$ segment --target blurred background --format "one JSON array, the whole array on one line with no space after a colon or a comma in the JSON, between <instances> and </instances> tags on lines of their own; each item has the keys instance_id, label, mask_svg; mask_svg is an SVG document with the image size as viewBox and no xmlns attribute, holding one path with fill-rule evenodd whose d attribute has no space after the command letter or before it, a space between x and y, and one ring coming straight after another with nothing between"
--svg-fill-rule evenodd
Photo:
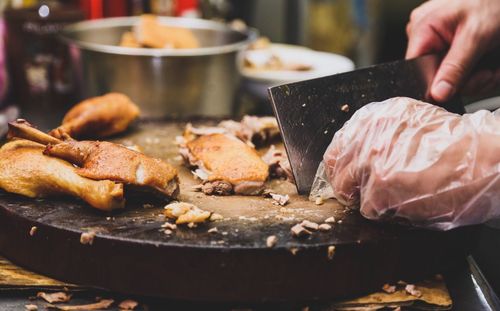
<instances>
[{"instance_id":1,"label":"blurred background","mask_svg":"<svg viewBox=\"0 0 500 311\"><path fill-rule=\"evenodd\" d=\"M404 58L406 43L405 27L411 11L423 1L415 0L171 0L1 0L0 5L0 42L3 46L0 52L0 127L4 118L14 115L13 109L21 108L21 115L48 126L56 124L67 109L83 98L110 91L119 91L117 81L107 81L120 76L120 86L138 94L128 94L145 107L146 117L171 115L176 116L187 116L191 114L214 115L272 114L267 99L267 87L279 84L353 69L370 65ZM330 71L303 73L290 71L274 75L265 75L261 72L238 70L213 58L197 59L198 67L190 70L194 61L184 67L185 76L191 75L189 82L168 72L164 64L167 58L150 58L147 65L130 65L132 60L124 61L115 67L128 67L129 76L108 67L105 73L91 73L98 62L76 49L71 50L59 36L64 26L80 21L98 21L104 18L137 16L147 14L210 20L225 23L237 20L240 25L245 24L257 30L260 36L267 38L271 44L288 44L284 48L305 48L324 53L320 54L301 54L304 61L299 67L311 66L308 61L323 57L326 63L315 66L329 68ZM176 87L162 91L152 88L148 94L139 94L139 79L150 80L143 73L148 70L155 76L154 83L166 86L177 83ZM155 95L165 98L182 96L172 104L153 99ZM90 40L101 40L103 34L95 28L93 33L85 37ZM196 75L203 76L204 83L193 80ZM168 62L179 61L179 58L170 57ZM95 75L110 75L109 80ZM124 86L124 76L127 80L131 87ZM213 68L222 66L223 70L215 72ZM209 69L200 69L200 61ZM331 55L346 57L334 60ZM287 54L300 54L288 49ZM335 69L335 62L344 62ZM284 49L282 45L276 45L275 49ZM162 105L166 108L162 111L157 109ZM15 107L5 112L7 106ZM105 67L101 61L101 70ZM158 78L160 70L163 76Z\"/></svg>"},{"instance_id":2,"label":"blurred background","mask_svg":"<svg viewBox=\"0 0 500 311\"><path fill-rule=\"evenodd\" d=\"M57 101L67 101L76 100L74 87L68 72L69 61L63 47L55 38L63 25L85 19L91 20L109 17L132 16L151 13L163 16L182 16L224 21L241 20L275 43L285 43L308 47L315 50L335 53L346 56L354 62L357 67L403 58L407 39L404 30L410 11L422 1L412 0L403 1L391 0L205 0L60 0L56 1L14 0L2 0L0 9L5 25L0 26L0 31L5 34L6 30L11 32L6 45L7 49L0 58L0 66L2 70L0 82L0 97L4 106L9 102L14 103L27 100L45 100L46 95ZM45 17L44 26L37 25L36 17L21 14L23 10L40 8L45 5L52 9L49 16ZM41 97L34 97L26 92L27 84L39 91ZM28 81L20 76L28 76Z\"/></svg>"}]
</instances>

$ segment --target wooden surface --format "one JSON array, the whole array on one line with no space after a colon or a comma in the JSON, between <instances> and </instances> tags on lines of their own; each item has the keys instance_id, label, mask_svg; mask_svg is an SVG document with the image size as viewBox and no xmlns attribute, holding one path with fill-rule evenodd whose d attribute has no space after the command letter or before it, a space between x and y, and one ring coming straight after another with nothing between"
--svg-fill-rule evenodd
<instances>
[{"instance_id":1,"label":"wooden surface","mask_svg":"<svg viewBox=\"0 0 500 311\"><path fill-rule=\"evenodd\" d=\"M193 229L181 227L170 236L158 231L165 220L162 214L163 203L149 202L146 197L128 201L126 210L107 214L92 209L79 201L67 198L35 200L0 191L0 252L15 263L41 273L67 282L104 288L120 292L182 300L215 301L296 301L330 299L363 294L379 289L382 284L403 279L418 279L452 268L466 253L475 240L475 228L466 228L445 233L371 222L361 217L357 211L347 211L334 200L319 206L296 194L293 184L281 181L272 181L267 186L275 191L292 196L290 204L284 207L274 205L268 198L235 196L223 197L207 196L191 189L198 182L187 169L182 166L173 141L186 124L179 122L143 122L117 141L138 144L149 155L162 158L179 167L181 182L181 200L195 204L204 209L224 215L224 220L205 224ZM304 219L319 222L334 215L341 223L335 224L329 233L316 233L305 239L292 238L290 227ZM81 245L79 236L89 230L97 233L93 245ZM276 234L279 243L273 249L266 247L266 237ZM330 259L327 252L330 246L336 246L335 256ZM218 227L218 234L209 234L207 229ZM30 237L29 232L33 226L37 227L36 234Z\"/></svg>"},{"instance_id":2,"label":"wooden surface","mask_svg":"<svg viewBox=\"0 0 500 311\"><path fill-rule=\"evenodd\" d=\"M74 285L58 281L48 277L43 276L21 268L13 264L5 258L0 257L0 288L41 288L54 287L58 288L69 287L74 287Z\"/></svg>"}]
</instances>

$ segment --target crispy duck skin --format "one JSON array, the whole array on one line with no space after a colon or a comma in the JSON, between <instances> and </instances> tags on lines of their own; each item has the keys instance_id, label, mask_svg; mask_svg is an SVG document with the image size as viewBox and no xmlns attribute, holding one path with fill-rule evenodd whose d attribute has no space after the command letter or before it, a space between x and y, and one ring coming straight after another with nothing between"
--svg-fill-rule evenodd
<instances>
[{"instance_id":1,"label":"crispy duck skin","mask_svg":"<svg viewBox=\"0 0 500 311\"><path fill-rule=\"evenodd\" d=\"M185 146L185 153L191 163L207 171L208 175L206 182L215 186L213 188L204 184L203 191L210 194L228 194L233 191L238 194L258 194L267 179L269 174L268 167L258 155L254 148L249 146L237 138L222 134L212 134L198 137L187 142Z\"/></svg>"},{"instance_id":2,"label":"crispy duck skin","mask_svg":"<svg viewBox=\"0 0 500 311\"><path fill-rule=\"evenodd\" d=\"M63 139L66 135L77 139L88 138L104 138L122 132L139 116L140 110L127 96L120 93L110 93L105 95L91 98L83 101L73 107L65 116L61 125L49 133L52 136Z\"/></svg>"},{"instance_id":3,"label":"crispy duck skin","mask_svg":"<svg viewBox=\"0 0 500 311\"><path fill-rule=\"evenodd\" d=\"M175 198L179 192L179 188L177 172L171 165L158 159L152 158L123 146L109 142L91 141L78 141L72 140L62 141L40 131L34 128L25 121L9 122L9 137L17 137L31 140L46 145L44 154L62 159L78 166L76 172L81 176L97 180L111 180L117 182L125 183L127 187L146 192L152 192L161 198Z\"/></svg>"},{"instance_id":4,"label":"crispy duck skin","mask_svg":"<svg viewBox=\"0 0 500 311\"><path fill-rule=\"evenodd\" d=\"M143 154L113 143L96 141L73 141L72 140L53 145L48 144L43 154L63 159L78 166L77 173L82 176L96 180L107 179L135 186L152 188L161 194L168 197L176 197L179 190L176 170L170 165L161 160L148 157Z\"/></svg>"},{"instance_id":5,"label":"crispy duck skin","mask_svg":"<svg viewBox=\"0 0 500 311\"><path fill-rule=\"evenodd\" d=\"M0 188L10 192L34 198L67 195L78 197L97 209L108 211L124 207L123 185L107 180L98 181L80 176L73 165L63 160L43 155L44 146L35 142L24 140L13 140L0 148Z\"/></svg>"}]
</instances>

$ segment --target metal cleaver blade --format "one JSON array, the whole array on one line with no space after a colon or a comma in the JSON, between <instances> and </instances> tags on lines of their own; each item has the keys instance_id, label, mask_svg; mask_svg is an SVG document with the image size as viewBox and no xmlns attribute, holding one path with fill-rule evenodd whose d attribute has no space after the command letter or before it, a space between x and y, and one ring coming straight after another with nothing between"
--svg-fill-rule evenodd
<instances>
[{"instance_id":1,"label":"metal cleaver blade","mask_svg":"<svg viewBox=\"0 0 500 311\"><path fill-rule=\"evenodd\" d=\"M357 110L369 103L380 101L393 97L403 96L431 102L429 95L429 88L441 59L439 55L426 55L415 59L395 61L344 73L269 88L269 93L275 115L279 125L299 194L309 194L320 161L333 136L353 114ZM464 107L458 97L450 101L439 105L450 111L457 113L464 113Z\"/></svg>"}]
</instances>

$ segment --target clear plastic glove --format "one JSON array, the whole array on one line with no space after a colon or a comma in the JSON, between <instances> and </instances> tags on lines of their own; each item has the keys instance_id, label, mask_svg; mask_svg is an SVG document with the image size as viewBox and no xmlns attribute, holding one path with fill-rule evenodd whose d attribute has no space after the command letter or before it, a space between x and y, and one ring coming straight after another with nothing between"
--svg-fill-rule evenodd
<instances>
[{"instance_id":1,"label":"clear plastic glove","mask_svg":"<svg viewBox=\"0 0 500 311\"><path fill-rule=\"evenodd\" d=\"M349 121L335 135L324 156L324 176L331 184L334 196L343 204L352 205L359 203L362 215L370 219L405 219L415 225L444 230L460 226L481 223L500 215L500 112L494 113L482 111L462 116L448 112L436 106L408 98L399 97L368 105L357 111Z\"/></svg>"}]
</instances>

